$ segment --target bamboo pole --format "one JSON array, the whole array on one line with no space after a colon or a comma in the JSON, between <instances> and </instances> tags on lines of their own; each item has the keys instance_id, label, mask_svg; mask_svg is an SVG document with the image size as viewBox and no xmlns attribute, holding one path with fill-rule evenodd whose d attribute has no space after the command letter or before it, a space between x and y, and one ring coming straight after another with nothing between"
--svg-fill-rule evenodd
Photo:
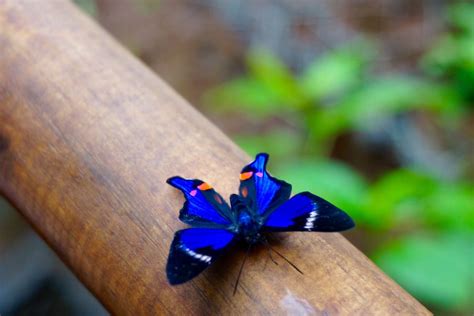
<instances>
[{"instance_id":1,"label":"bamboo pole","mask_svg":"<svg viewBox=\"0 0 474 316\"><path fill-rule=\"evenodd\" d=\"M390 314L430 314L427 310L385 275L370 261L339 234L295 233L282 235L276 247L304 271L304 275L297 274L287 265L266 264L267 256L265 249L258 249L250 256L237 294L232 297L232 288L243 253L237 249L190 283L173 287L167 284L164 270L170 244L174 231L185 226L176 219L183 200L177 191L164 183L172 175L205 179L226 196L237 190L239 170L250 159L214 126L92 21L67 1L0 0L0 190L29 221L61 258L112 313L127 315L178 314L343 314L347 315Z\"/></svg>"}]
</instances>

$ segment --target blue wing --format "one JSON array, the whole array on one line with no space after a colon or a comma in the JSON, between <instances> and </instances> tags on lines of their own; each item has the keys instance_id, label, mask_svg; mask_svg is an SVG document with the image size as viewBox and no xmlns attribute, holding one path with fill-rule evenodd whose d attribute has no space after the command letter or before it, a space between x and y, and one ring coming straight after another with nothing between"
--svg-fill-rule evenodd
<instances>
[{"instance_id":1,"label":"blue wing","mask_svg":"<svg viewBox=\"0 0 474 316\"><path fill-rule=\"evenodd\" d=\"M289 199L291 192L291 185L285 182L270 176L266 170L266 166L268 159L268 154L261 153L258 154L253 162L243 168L240 175L240 185L239 192L256 215L264 216L265 214L270 212Z\"/></svg>"},{"instance_id":2,"label":"blue wing","mask_svg":"<svg viewBox=\"0 0 474 316\"><path fill-rule=\"evenodd\" d=\"M231 243L234 239L235 235L227 230L221 229L197 228L191 228L177 231L171 246L166 269L169 283L174 285L183 283L195 277L211 264Z\"/></svg>"},{"instance_id":3,"label":"blue wing","mask_svg":"<svg viewBox=\"0 0 474 316\"><path fill-rule=\"evenodd\" d=\"M180 220L192 226L204 226L208 227L217 226L229 226L233 220L233 216L230 208L223 198L208 184L200 180L194 179L192 180L184 179L180 177L172 177L167 180L168 183L182 191L186 200L180 212Z\"/></svg>"},{"instance_id":4,"label":"blue wing","mask_svg":"<svg viewBox=\"0 0 474 316\"><path fill-rule=\"evenodd\" d=\"M267 231L313 231L330 232L343 231L354 227L354 223L350 216L338 208L327 201L319 197L308 192L304 192L296 195L283 204L271 213L267 215L262 228Z\"/></svg>"}]
</instances>

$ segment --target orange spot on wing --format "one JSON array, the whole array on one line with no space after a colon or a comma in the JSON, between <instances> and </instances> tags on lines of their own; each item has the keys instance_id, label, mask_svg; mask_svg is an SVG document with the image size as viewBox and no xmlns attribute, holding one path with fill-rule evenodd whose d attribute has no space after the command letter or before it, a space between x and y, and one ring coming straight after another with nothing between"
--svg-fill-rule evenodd
<instances>
[{"instance_id":1,"label":"orange spot on wing","mask_svg":"<svg viewBox=\"0 0 474 316\"><path fill-rule=\"evenodd\" d=\"M247 187L243 186L245 187L242 187L241 191L241 195L244 197L247 197L248 193L248 191Z\"/></svg>"},{"instance_id":2,"label":"orange spot on wing","mask_svg":"<svg viewBox=\"0 0 474 316\"><path fill-rule=\"evenodd\" d=\"M198 188L198 189L203 191L207 190L212 189L212 186L204 182L205 183L203 183L196 187Z\"/></svg>"},{"instance_id":3,"label":"orange spot on wing","mask_svg":"<svg viewBox=\"0 0 474 316\"><path fill-rule=\"evenodd\" d=\"M251 176L252 178L253 173L254 172L251 171L247 172L241 173L239 177L241 181L243 181L249 179Z\"/></svg>"}]
</instances>

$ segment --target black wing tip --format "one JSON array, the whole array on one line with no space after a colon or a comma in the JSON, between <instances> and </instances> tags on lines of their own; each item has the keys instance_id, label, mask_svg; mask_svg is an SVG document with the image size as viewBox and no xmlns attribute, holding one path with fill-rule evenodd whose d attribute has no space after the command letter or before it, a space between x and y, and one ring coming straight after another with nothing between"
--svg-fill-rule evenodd
<instances>
[{"instance_id":1,"label":"black wing tip","mask_svg":"<svg viewBox=\"0 0 474 316\"><path fill-rule=\"evenodd\" d=\"M182 284L190 280L186 279L180 278L168 271L167 272L167 279L169 284L173 286Z\"/></svg>"},{"instance_id":2,"label":"black wing tip","mask_svg":"<svg viewBox=\"0 0 474 316\"><path fill-rule=\"evenodd\" d=\"M348 214L342 211L340 211L339 218L337 222L331 221L333 222L323 223L325 222L318 223L314 230L310 230L313 231L327 233L332 233L339 232L339 233L347 231L355 227L355 224Z\"/></svg>"},{"instance_id":3,"label":"black wing tip","mask_svg":"<svg viewBox=\"0 0 474 316\"><path fill-rule=\"evenodd\" d=\"M188 276L190 275L182 275L173 270L172 264L168 263L166 271L167 279L169 284L173 286L182 284L194 278L197 275Z\"/></svg>"},{"instance_id":4,"label":"black wing tip","mask_svg":"<svg viewBox=\"0 0 474 316\"><path fill-rule=\"evenodd\" d=\"M175 232L170 248L169 254L166 266L166 272L168 283L171 285L178 285L186 282L193 278L178 272L176 269L177 261L177 256L179 256L179 237L183 231L190 228L185 229L179 230Z\"/></svg>"},{"instance_id":5,"label":"black wing tip","mask_svg":"<svg viewBox=\"0 0 474 316\"><path fill-rule=\"evenodd\" d=\"M175 277L167 273L167 279L169 284L174 286L175 285L181 284L182 283L178 281L180 280L173 278Z\"/></svg>"},{"instance_id":6,"label":"black wing tip","mask_svg":"<svg viewBox=\"0 0 474 316\"><path fill-rule=\"evenodd\" d=\"M339 212L339 216L341 216L341 222L340 226L338 226L336 231L341 232L349 230L354 228L356 225L354 221L350 215L336 206L322 198L308 191L305 191L300 193L301 194L309 197L313 199L321 200L326 203L335 208Z\"/></svg>"},{"instance_id":7,"label":"black wing tip","mask_svg":"<svg viewBox=\"0 0 474 316\"><path fill-rule=\"evenodd\" d=\"M345 221L345 225L342 226L340 231L346 231L352 229L356 226L354 221L348 214L344 212L344 214L346 217ZM343 212L342 210L341 212Z\"/></svg>"}]
</instances>

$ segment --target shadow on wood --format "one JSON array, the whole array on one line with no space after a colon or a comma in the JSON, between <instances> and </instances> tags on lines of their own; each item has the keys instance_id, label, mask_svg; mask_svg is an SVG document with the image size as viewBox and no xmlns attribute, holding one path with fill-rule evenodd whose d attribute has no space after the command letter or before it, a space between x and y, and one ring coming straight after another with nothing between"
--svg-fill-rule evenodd
<instances>
[{"instance_id":1,"label":"shadow on wood","mask_svg":"<svg viewBox=\"0 0 474 316\"><path fill-rule=\"evenodd\" d=\"M223 134L87 17L67 1L30 1L0 0L0 190L23 214L80 279L113 314L305 314L387 314L429 314L427 310L385 275L339 234L296 233L284 234L277 248L304 271L304 275L297 274L286 264L266 264L267 252L261 249L254 251L249 259L238 293L232 297L232 288L243 253L237 251L191 282L174 287L168 285L164 271L168 250L174 231L184 226L177 219L183 201L180 193L164 183L172 175L205 179L226 197L237 189L239 171L250 159Z\"/></svg>"}]
</instances>

